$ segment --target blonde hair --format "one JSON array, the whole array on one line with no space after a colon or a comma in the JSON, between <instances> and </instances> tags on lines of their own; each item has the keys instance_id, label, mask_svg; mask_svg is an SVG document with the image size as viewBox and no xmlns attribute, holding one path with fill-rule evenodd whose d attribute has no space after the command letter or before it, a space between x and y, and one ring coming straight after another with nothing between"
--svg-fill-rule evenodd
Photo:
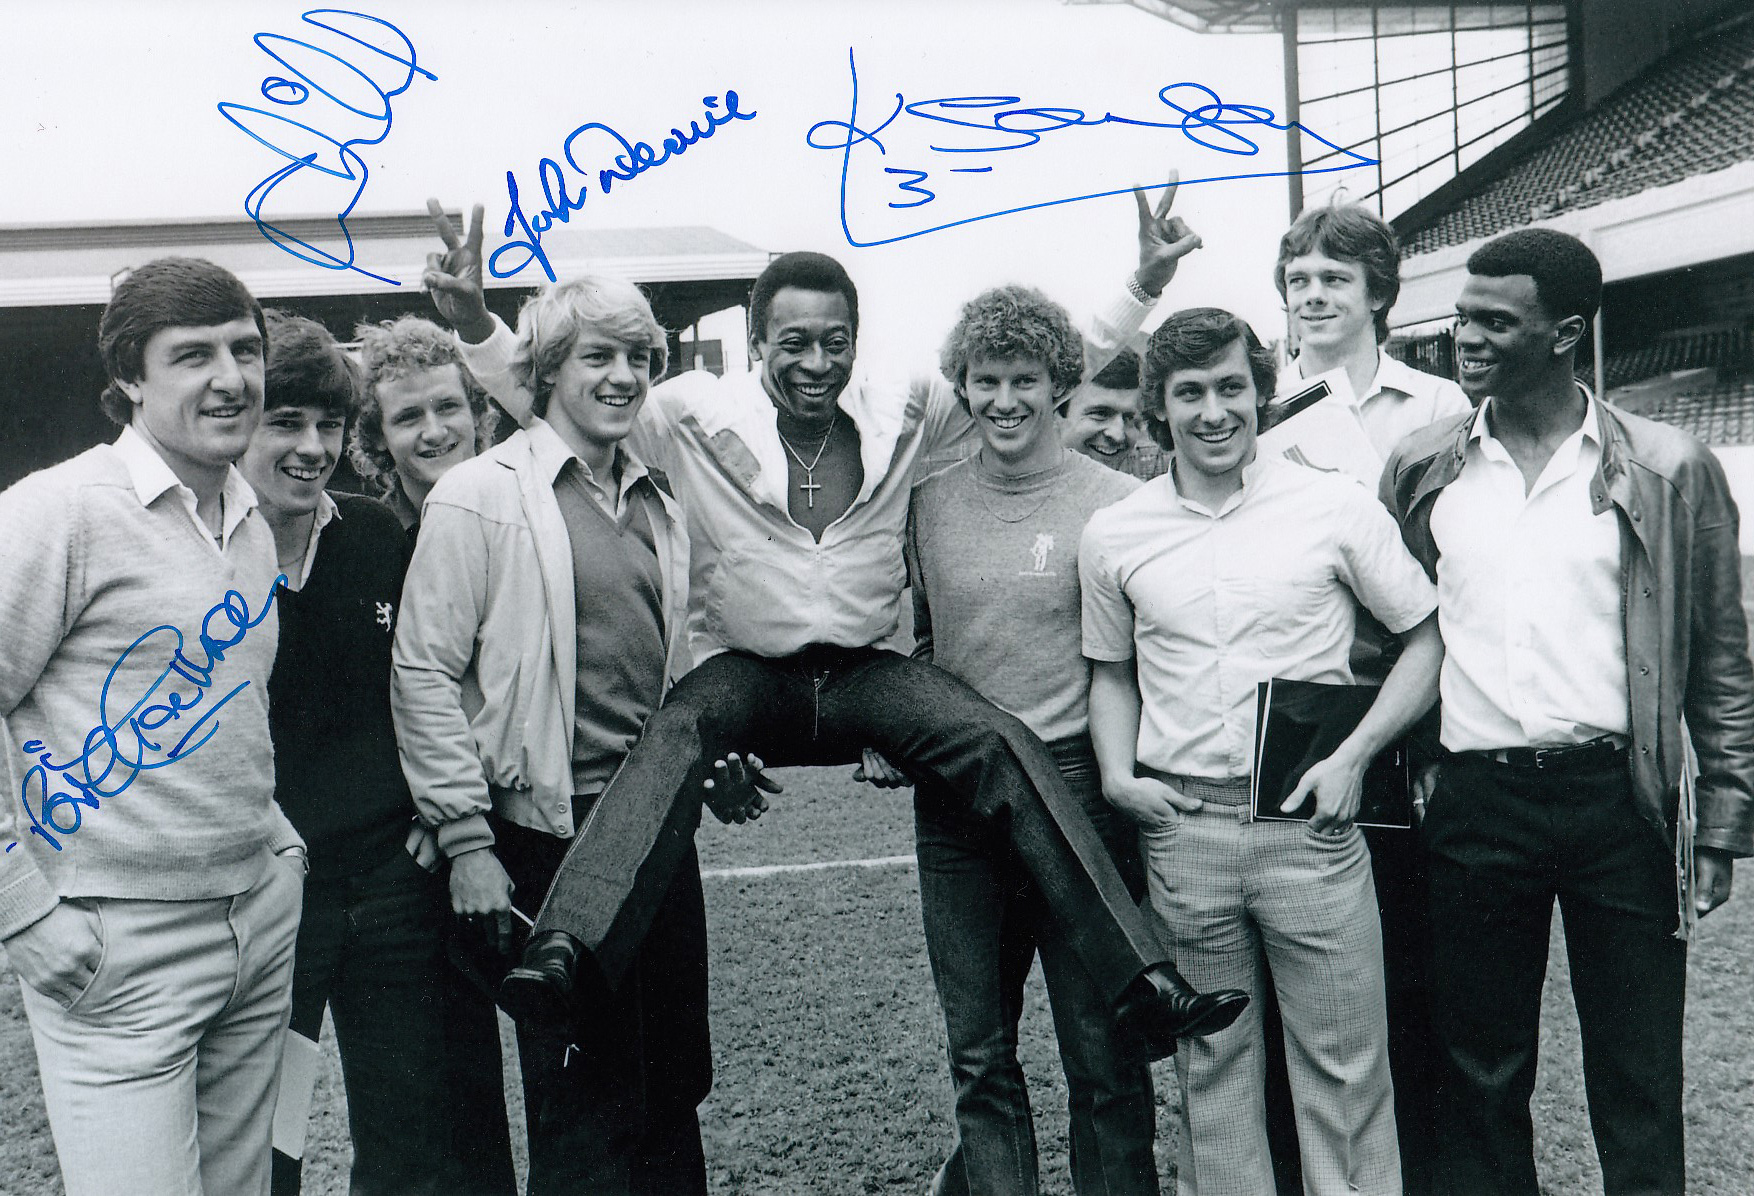
<instances>
[{"instance_id":1,"label":"blonde hair","mask_svg":"<svg viewBox=\"0 0 1754 1196\"><path fill-rule=\"evenodd\" d=\"M509 366L513 375L533 397L532 411L539 416L545 415L552 387L549 380L569 355L579 334L588 326L628 346L647 348L651 354L650 375L654 381L663 375L668 360L666 334L656 320L646 296L633 283L598 275L586 275L542 290L525 303L519 314L516 346Z\"/></svg>"}]
</instances>

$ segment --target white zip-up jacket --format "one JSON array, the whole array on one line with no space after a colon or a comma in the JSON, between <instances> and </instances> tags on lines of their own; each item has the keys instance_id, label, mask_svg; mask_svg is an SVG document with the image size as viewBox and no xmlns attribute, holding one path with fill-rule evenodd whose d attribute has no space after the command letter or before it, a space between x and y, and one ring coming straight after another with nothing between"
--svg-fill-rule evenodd
<instances>
[{"instance_id":1,"label":"white zip-up jacket","mask_svg":"<svg viewBox=\"0 0 1754 1196\"><path fill-rule=\"evenodd\" d=\"M393 653L392 704L402 765L422 820L435 829L439 848L450 857L494 843L484 813L491 808L511 822L566 839L573 835L572 757L577 669L576 611L571 543L554 491L554 480L572 453L548 424L537 419L503 443L445 473L426 500L420 532L404 588ZM651 520L660 573L667 658L665 688L691 667L683 627L687 601L688 538L676 501L659 486L663 517ZM621 473L622 490L648 473L636 454L628 451Z\"/></svg>"}]
</instances>

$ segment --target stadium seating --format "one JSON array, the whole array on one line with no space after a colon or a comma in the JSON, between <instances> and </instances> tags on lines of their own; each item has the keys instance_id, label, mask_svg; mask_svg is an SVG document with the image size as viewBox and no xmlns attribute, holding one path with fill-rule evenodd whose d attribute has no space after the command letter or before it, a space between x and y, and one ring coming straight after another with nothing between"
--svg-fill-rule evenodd
<instances>
[{"instance_id":1,"label":"stadium seating","mask_svg":"<svg viewBox=\"0 0 1754 1196\"><path fill-rule=\"evenodd\" d=\"M1566 211L1584 208L1754 158L1754 15L1725 25L1669 54L1603 104L1421 229L1402 229L1404 252L1414 255L1488 236Z\"/></svg>"},{"instance_id":2,"label":"stadium seating","mask_svg":"<svg viewBox=\"0 0 1754 1196\"><path fill-rule=\"evenodd\" d=\"M1712 446L1754 445L1754 376L1736 379L1720 379L1711 385L1676 394L1654 409L1644 413L1647 417L1682 428Z\"/></svg>"}]
</instances>

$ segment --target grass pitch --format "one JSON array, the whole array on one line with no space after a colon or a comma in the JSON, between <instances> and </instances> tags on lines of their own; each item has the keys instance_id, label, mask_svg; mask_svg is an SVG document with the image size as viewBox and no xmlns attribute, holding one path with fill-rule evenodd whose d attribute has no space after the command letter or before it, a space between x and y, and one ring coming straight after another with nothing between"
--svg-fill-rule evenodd
<instances>
[{"instance_id":1,"label":"grass pitch","mask_svg":"<svg viewBox=\"0 0 1754 1196\"><path fill-rule=\"evenodd\" d=\"M712 1189L722 1195L922 1193L951 1141L949 1084L942 1027L925 955L913 868L893 865L751 875L711 875L734 867L911 856L911 794L857 786L840 770L790 770L772 811L753 827L721 827L708 818L699 837L711 938L716 1085L701 1112ZM1747 1143L1754 1138L1754 1008L1746 998L1754 965L1754 875L1744 870L1741 895L1702 924L1691 962L1687 1040L1690 1191L1711 1196L1745 1196L1754 1190ZM1550 1196L1584 1196L1601 1190L1582 1092L1577 1036L1561 948L1550 967L1535 1114L1543 1186ZM0 982L0 1196L50 1196L62 1191L41 1104L34 1058L13 978ZM1040 978L1032 980L1020 1051L1032 1087L1045 1193L1067 1196L1065 1091ZM345 1193L350 1150L333 1040L326 1037L327 1063L307 1152L304 1190L314 1196ZM1158 1155L1166 1192L1171 1186L1179 1095L1171 1064L1156 1067L1159 1121Z\"/></svg>"}]
</instances>

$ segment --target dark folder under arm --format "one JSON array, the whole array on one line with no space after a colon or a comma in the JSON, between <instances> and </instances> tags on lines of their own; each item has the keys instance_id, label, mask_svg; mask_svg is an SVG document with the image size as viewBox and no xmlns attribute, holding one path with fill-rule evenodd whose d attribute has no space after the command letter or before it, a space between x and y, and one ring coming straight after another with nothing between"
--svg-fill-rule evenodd
<instances>
[{"instance_id":1,"label":"dark folder under arm","mask_svg":"<svg viewBox=\"0 0 1754 1196\"><path fill-rule=\"evenodd\" d=\"M1258 686L1254 781L1250 813L1255 820L1307 821L1316 809L1312 794L1292 813L1281 813L1279 808L1311 766L1326 758L1354 731L1379 694L1380 687L1273 679ZM1407 829L1412 827L1411 774L1405 740L1390 745L1371 762L1364 775L1362 803L1355 821L1358 825Z\"/></svg>"}]
</instances>

